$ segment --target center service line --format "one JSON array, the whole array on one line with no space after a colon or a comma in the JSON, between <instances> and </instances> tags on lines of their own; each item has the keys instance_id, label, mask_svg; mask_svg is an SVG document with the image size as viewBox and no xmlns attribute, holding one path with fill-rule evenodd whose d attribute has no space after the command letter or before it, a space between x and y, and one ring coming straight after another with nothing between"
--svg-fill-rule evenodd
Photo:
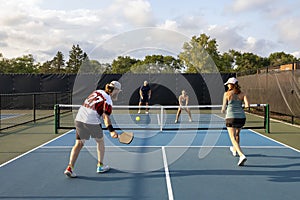
<instances>
[{"instance_id":1,"label":"center service line","mask_svg":"<svg viewBox=\"0 0 300 200\"><path fill-rule=\"evenodd\" d=\"M174 200L172 188L171 183L169 171L168 166L166 154L164 145L163 147L162 145L162 153L164 165L165 173L166 177L166 181L168 193L169 200Z\"/></svg>"}]
</instances>

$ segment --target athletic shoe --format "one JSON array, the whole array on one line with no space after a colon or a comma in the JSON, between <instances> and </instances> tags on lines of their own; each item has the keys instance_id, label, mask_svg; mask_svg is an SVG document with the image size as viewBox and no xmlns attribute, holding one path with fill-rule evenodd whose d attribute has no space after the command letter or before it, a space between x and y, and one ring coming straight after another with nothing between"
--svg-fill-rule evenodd
<instances>
[{"instance_id":1,"label":"athletic shoe","mask_svg":"<svg viewBox=\"0 0 300 200\"><path fill-rule=\"evenodd\" d=\"M139 109L138 114L140 114L140 110Z\"/></svg>"},{"instance_id":2,"label":"athletic shoe","mask_svg":"<svg viewBox=\"0 0 300 200\"><path fill-rule=\"evenodd\" d=\"M233 150L233 148L234 147L230 146L230 150L233 156L236 157L237 156L237 152Z\"/></svg>"},{"instance_id":3,"label":"athletic shoe","mask_svg":"<svg viewBox=\"0 0 300 200\"><path fill-rule=\"evenodd\" d=\"M68 166L65 171L64 173L67 177L72 178L78 177L77 176L70 166Z\"/></svg>"},{"instance_id":4,"label":"athletic shoe","mask_svg":"<svg viewBox=\"0 0 300 200\"><path fill-rule=\"evenodd\" d=\"M244 155L239 158L238 166L244 166L244 164L247 160L247 159Z\"/></svg>"},{"instance_id":5,"label":"athletic shoe","mask_svg":"<svg viewBox=\"0 0 300 200\"><path fill-rule=\"evenodd\" d=\"M98 165L97 168L97 173L103 173L109 171L110 167L107 165Z\"/></svg>"},{"instance_id":6,"label":"athletic shoe","mask_svg":"<svg viewBox=\"0 0 300 200\"><path fill-rule=\"evenodd\" d=\"M175 120L175 123L178 123L178 120Z\"/></svg>"},{"instance_id":7,"label":"athletic shoe","mask_svg":"<svg viewBox=\"0 0 300 200\"><path fill-rule=\"evenodd\" d=\"M189 122L192 122L192 119L189 119Z\"/></svg>"},{"instance_id":8,"label":"athletic shoe","mask_svg":"<svg viewBox=\"0 0 300 200\"><path fill-rule=\"evenodd\" d=\"M147 111L144 113L149 114L149 112Z\"/></svg>"}]
</instances>

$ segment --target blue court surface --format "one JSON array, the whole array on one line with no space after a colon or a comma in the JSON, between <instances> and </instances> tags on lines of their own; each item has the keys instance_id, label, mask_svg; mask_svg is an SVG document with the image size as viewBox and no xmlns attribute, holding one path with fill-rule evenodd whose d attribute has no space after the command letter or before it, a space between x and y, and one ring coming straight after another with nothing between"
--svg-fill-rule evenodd
<instances>
[{"instance_id":1,"label":"blue court surface","mask_svg":"<svg viewBox=\"0 0 300 200\"><path fill-rule=\"evenodd\" d=\"M0 120L4 119L8 119L17 117L21 115L22 114L1 114L0 116Z\"/></svg>"},{"instance_id":2,"label":"blue court surface","mask_svg":"<svg viewBox=\"0 0 300 200\"><path fill-rule=\"evenodd\" d=\"M229 151L230 141L226 130L165 131L159 132L142 130L136 131L134 141L129 145L119 144L116 139L111 139L105 131L106 152L105 157L105 163L111 166L111 171L101 174L96 174L96 148L93 140L86 141L86 147L82 149L74 169L78 177L71 179L66 177L63 173L68 163L71 149L75 141L75 131L71 131L54 140L47 143L11 161L1 165L0 170L1 183L0 192L0 199L146 199L156 200L167 199L221 199L225 200L240 199L251 199L294 200L300 198L300 152L263 136L250 130L243 129L241 133L241 146L248 159L243 167L237 166L238 157L233 157Z\"/></svg>"}]
</instances>

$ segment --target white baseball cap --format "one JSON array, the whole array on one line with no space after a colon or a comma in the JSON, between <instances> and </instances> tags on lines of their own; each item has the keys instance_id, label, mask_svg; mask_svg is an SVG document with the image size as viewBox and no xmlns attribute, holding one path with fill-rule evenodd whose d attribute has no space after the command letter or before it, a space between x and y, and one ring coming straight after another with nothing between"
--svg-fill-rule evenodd
<instances>
[{"instance_id":1,"label":"white baseball cap","mask_svg":"<svg viewBox=\"0 0 300 200\"><path fill-rule=\"evenodd\" d=\"M238 81L235 77L231 77L231 79L230 77L224 85L231 84L236 84Z\"/></svg>"},{"instance_id":2,"label":"white baseball cap","mask_svg":"<svg viewBox=\"0 0 300 200\"><path fill-rule=\"evenodd\" d=\"M109 85L110 86L115 88L121 91L121 86L120 82L116 81L111 81Z\"/></svg>"}]
</instances>

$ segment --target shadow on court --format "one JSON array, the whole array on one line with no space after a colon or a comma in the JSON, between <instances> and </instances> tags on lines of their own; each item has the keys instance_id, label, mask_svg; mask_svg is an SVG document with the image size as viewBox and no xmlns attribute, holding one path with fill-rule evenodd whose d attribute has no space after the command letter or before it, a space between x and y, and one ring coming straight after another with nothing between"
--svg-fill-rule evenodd
<instances>
[{"instance_id":1,"label":"shadow on court","mask_svg":"<svg viewBox=\"0 0 300 200\"><path fill-rule=\"evenodd\" d=\"M250 131L243 135L243 149L248 159L244 167L237 167L238 158L231 155L228 146L228 140L226 131L219 139L217 145L212 148L208 155L201 159L199 157L199 151L202 147L203 137L196 137L194 142L195 146L191 146L177 159L171 162L169 158L177 152L179 147L164 146L169 175L164 165L160 169L143 173L129 173L113 168L108 173L96 174L96 159L91 153L85 150L80 153L75 169L78 178L70 179L65 177L63 173L68 161L71 146L74 141L74 133L68 134L0 168L0 177L4 181L0 188L0 199L139 199L173 199L169 197L170 192L176 199L221 199L225 200L240 199L254 199L291 200L298 199L300 195L299 185L300 181L300 153L296 151L262 137ZM122 146L122 150L126 150L119 162L126 162L126 152L137 150L142 154L149 152L154 149L162 151L162 146L150 146L156 143L149 143L149 140L142 140L138 146ZM164 139L168 142L168 135L158 134L152 137L158 137L157 143L164 143ZM137 170L149 161L146 157L135 162ZM110 153L118 153L120 147L112 146L107 148L108 161ZM162 161L162 156L153 158L150 162ZM166 184L166 177L170 177L170 185ZM259 146L251 146L258 143Z\"/></svg>"}]
</instances>

